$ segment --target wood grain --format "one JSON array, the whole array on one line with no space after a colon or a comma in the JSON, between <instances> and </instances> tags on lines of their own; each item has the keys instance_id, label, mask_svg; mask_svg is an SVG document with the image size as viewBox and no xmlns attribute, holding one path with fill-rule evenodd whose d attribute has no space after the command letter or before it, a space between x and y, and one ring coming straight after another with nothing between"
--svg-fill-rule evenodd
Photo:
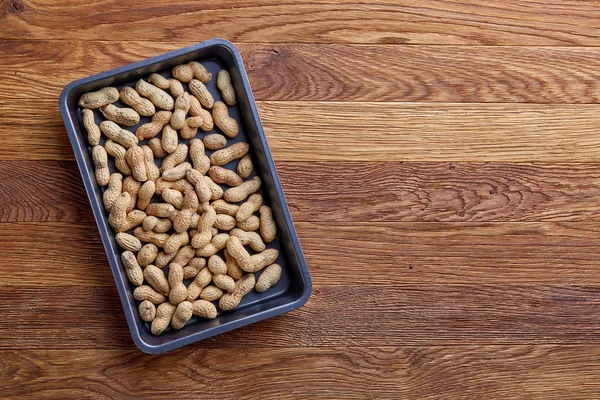
<instances>
[{"instance_id":1,"label":"wood grain","mask_svg":"<svg viewBox=\"0 0 600 400\"><path fill-rule=\"evenodd\" d=\"M540 284L558 285L577 284L600 284L600 267L596 264L600 256L600 228L597 223L434 223L333 223L297 222L296 226L313 281L318 285L380 285L413 284L426 286L430 284ZM43 282L45 286L111 286L111 294L114 283L95 224L68 225L59 223L27 224L0 224L0 241L3 245L3 284L12 287L29 287L35 282Z\"/></svg>"},{"instance_id":2,"label":"wood grain","mask_svg":"<svg viewBox=\"0 0 600 400\"><path fill-rule=\"evenodd\" d=\"M278 102L265 101L257 103L270 146L276 161L385 161L544 162L599 162L600 139L597 134L597 128L600 124L600 105L467 104L451 103L392 103ZM20 107L10 117L13 123L7 122L0 131L0 139L4 144L0 149L0 160L33 160L40 159L55 160L74 159L58 110L47 109L44 113L48 118L41 117L44 129L30 121L39 114L26 107Z\"/></svg>"},{"instance_id":3,"label":"wood grain","mask_svg":"<svg viewBox=\"0 0 600 400\"><path fill-rule=\"evenodd\" d=\"M332 346L384 346L472 344L600 344L600 285L481 285L423 284L386 286L354 285L342 286L316 285L308 303L298 310L214 337L190 347L245 347ZM33 284L31 286L5 287L0 291L0 334L3 338L0 349L53 349L132 348L132 342L115 288L84 286L55 287Z\"/></svg>"},{"instance_id":4,"label":"wood grain","mask_svg":"<svg viewBox=\"0 0 600 400\"><path fill-rule=\"evenodd\" d=\"M423 222L437 221L452 222L579 221L600 221L600 163L545 164L523 163L424 163L326 162L310 163L281 161L276 165L295 221L332 222L382 221ZM0 203L6 205L0 209L0 222L93 222L90 206L75 161L0 161ZM356 185L357 180L369 183L365 185Z\"/></svg>"},{"instance_id":5,"label":"wood grain","mask_svg":"<svg viewBox=\"0 0 600 400\"><path fill-rule=\"evenodd\" d=\"M369 398L468 399L476 397L504 399L508 398L581 399L595 398L600 391L600 383L595 379L600 370L598 346L515 345L511 346L462 346L427 347L356 347L308 348L206 349L196 346L160 356L149 356L133 350L33 350L0 352L0 388L4 396L23 398L107 398L146 398L185 397L192 393L199 393L212 398ZM455 371L460 364L460 372Z\"/></svg>"},{"instance_id":6,"label":"wood grain","mask_svg":"<svg viewBox=\"0 0 600 400\"><path fill-rule=\"evenodd\" d=\"M544 47L410 46L385 45L373 46L358 45L253 44L239 44L255 97L259 100L350 101L354 102L377 101L402 101L445 102L598 103L600 99L600 48ZM139 41L97 42L74 42L30 40L11 40L0 42L0 56L4 61L0 79L4 84L0 89L0 96L15 99L13 106L26 98L31 108L42 109L55 108L60 90L71 81L183 47L189 44L184 42L149 42ZM53 69L53 79L47 79L48 68ZM5 117L10 117L15 110L7 110ZM37 59L49 59L41 64Z\"/></svg>"},{"instance_id":7,"label":"wood grain","mask_svg":"<svg viewBox=\"0 0 600 400\"><path fill-rule=\"evenodd\" d=\"M160 41L176 39L196 42L219 36L242 42L295 42L408 43L510 45L598 45L599 29L597 21L600 15L594 4L580 0L565 2L554 0L546 2L514 0L490 3L483 3L471 0L430 2L425 0L409 1L345 1L332 3L324 0L281 3L271 0L247 2L241 0L224 2L216 0L198 2L186 1L177 3L162 1L149 3L137 0L125 3L111 2L109 8L101 1L57 5L47 1L8 0L0 11L0 21L3 27L0 38L53 38L85 40L139 40Z\"/></svg>"}]
</instances>

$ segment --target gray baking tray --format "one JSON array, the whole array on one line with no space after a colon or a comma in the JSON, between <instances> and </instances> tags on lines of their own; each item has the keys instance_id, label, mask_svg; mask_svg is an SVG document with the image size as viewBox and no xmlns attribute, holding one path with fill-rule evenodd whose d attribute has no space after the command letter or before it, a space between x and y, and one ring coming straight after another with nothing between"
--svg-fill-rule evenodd
<instances>
[{"instance_id":1,"label":"gray baking tray","mask_svg":"<svg viewBox=\"0 0 600 400\"><path fill-rule=\"evenodd\" d=\"M114 278L133 340L140 349L147 353L158 354L287 312L300 308L309 299L312 289L311 280L268 145L239 51L232 43L222 39L212 39L191 46L75 81L66 86L60 96L59 107L67 131ZM227 312L220 311L215 320L205 320L195 316L179 331L169 328L160 336L152 336L149 324L142 321L137 312L138 303L133 297L133 289L121 265L119 248L115 241L113 232L109 225L102 201L103 189L96 182L87 135L81 124L81 110L77 104L79 97L84 93L108 86L114 86L120 89L124 86L134 86L137 80L157 72L169 78L173 66L190 61L200 61L213 73L213 78L207 85L216 100L222 100L220 92L216 87L216 73L223 68L230 72L237 96L237 106L229 108L231 116L237 120L240 127L239 136L227 142L245 141L251 144L250 154L255 168L252 176L258 175L263 183L261 191L266 204L272 207L278 231L277 239L268 246L280 250L278 262L284 270L279 282L265 293L250 292L237 308ZM140 125L149 121L149 117L142 117L139 125L127 129L134 131ZM218 131L216 127L213 131L204 133L199 130L197 138ZM116 170L109 156L111 173ZM101 119L96 115L98 124ZM225 167L233 168L233 164Z\"/></svg>"}]
</instances>

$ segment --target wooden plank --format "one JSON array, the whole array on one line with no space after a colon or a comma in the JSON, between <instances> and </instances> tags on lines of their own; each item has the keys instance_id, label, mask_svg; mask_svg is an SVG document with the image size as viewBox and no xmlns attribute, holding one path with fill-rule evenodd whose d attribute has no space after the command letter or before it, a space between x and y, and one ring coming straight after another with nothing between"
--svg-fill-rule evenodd
<instances>
[{"instance_id":1,"label":"wooden plank","mask_svg":"<svg viewBox=\"0 0 600 400\"><path fill-rule=\"evenodd\" d=\"M449 103L365 103L287 102L259 102L258 107L275 161L398 161L533 162L596 162L600 160L598 127L600 123L600 105L467 104ZM39 123L27 122L39 114L22 106L10 118L0 133L0 139L4 144L0 150L0 160L61 160L73 158L67 136L57 111L47 110Z\"/></svg>"},{"instance_id":2,"label":"wooden plank","mask_svg":"<svg viewBox=\"0 0 600 400\"><path fill-rule=\"evenodd\" d=\"M422 163L326 162L310 163L281 161L276 164L295 222L333 222L338 223L362 221L440 222L591 221L600 221L600 163L543 164L521 163ZM92 222L93 218L75 161L0 161L0 201L4 206L0 211L0 222L64 222L69 223ZM365 185L356 185L357 180L369 183Z\"/></svg>"},{"instance_id":3,"label":"wooden plank","mask_svg":"<svg viewBox=\"0 0 600 400\"><path fill-rule=\"evenodd\" d=\"M406 43L512 45L598 45L600 14L595 4L581 0L565 2L554 0L545 2L512 0L503 2L485 3L470 0L429 2L425 0L409 1L347 1L331 3L324 0L295 2L282 4L273 0L263 0L250 3L241 0L224 2L213 0L200 3L188 1L175 4L164 0L150 3L139 1L113 4L109 7L99 1L57 6L49 2L12 0L0 10L0 21L3 27L0 38L53 38L87 40L138 40L161 41L174 39L194 42L216 37L223 37L242 42L295 42Z\"/></svg>"},{"instance_id":4,"label":"wooden plank","mask_svg":"<svg viewBox=\"0 0 600 400\"><path fill-rule=\"evenodd\" d=\"M294 44L239 44L256 100L351 101L355 102L376 101L578 103L598 103L600 99L600 48L538 47L418 46L314 45ZM184 42L147 42L141 41L97 42L73 42L38 40L13 40L0 42L0 55L5 65L0 74L0 97L15 99L12 112L3 113L3 118L11 117L22 102L15 100L26 98L31 108L55 108L58 95L64 86L73 80L186 46ZM53 69L53 78L48 80L48 67ZM50 64L38 60L52 60ZM31 121L39 124L39 117Z\"/></svg>"},{"instance_id":5,"label":"wooden plank","mask_svg":"<svg viewBox=\"0 0 600 400\"><path fill-rule=\"evenodd\" d=\"M389 398L438 399L483 397L487 399L527 398L562 399L594 399L599 395L600 351L597 346L514 345L510 346L478 346L395 347L374 347L205 349L195 346L159 356L144 355L137 350L33 350L0 352L0 389L5 396L23 398L141 398L187 397L191 392L212 398Z\"/></svg>"},{"instance_id":6,"label":"wooden plank","mask_svg":"<svg viewBox=\"0 0 600 400\"><path fill-rule=\"evenodd\" d=\"M275 347L298 346L387 346L465 344L514 344L523 342L542 344L600 344L600 286L594 285L418 285L373 286L363 285L342 286L316 285L308 303L298 310L209 339L197 346L242 348L268 345ZM129 348L133 346L115 288L87 286L51 287L32 282L31 286L14 287L6 286L0 290L1 336L0 349L52 349Z\"/></svg>"},{"instance_id":7,"label":"wooden plank","mask_svg":"<svg viewBox=\"0 0 600 400\"><path fill-rule=\"evenodd\" d=\"M296 226L314 284L342 285L451 284L600 284L600 266L596 263L600 256L600 230L595 223L425 223L318 223L296 222ZM3 282L6 286L27 287L34 282L43 282L45 286L115 286L94 222L85 224L71 225L56 223L30 224L0 224L0 242L4 251L2 260Z\"/></svg>"}]
</instances>

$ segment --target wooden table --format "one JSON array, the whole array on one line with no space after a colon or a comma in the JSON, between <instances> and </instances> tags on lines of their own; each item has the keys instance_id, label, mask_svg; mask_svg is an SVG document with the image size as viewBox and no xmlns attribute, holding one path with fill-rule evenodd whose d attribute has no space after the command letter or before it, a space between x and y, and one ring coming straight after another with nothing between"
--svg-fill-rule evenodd
<instances>
[{"instance_id":1,"label":"wooden table","mask_svg":"<svg viewBox=\"0 0 600 400\"><path fill-rule=\"evenodd\" d=\"M600 6L590 1L477 1L369 0L358 2L301 1L279 6L276 1L130 2L66 2L7 0L0 11L0 255L0 398L349 398L496 398L591 399L600 397L600 75ZM133 345L58 109L58 93L72 80L211 38L222 37L237 43L242 54L315 285L310 302L299 310L160 356L144 355Z\"/></svg>"}]
</instances>

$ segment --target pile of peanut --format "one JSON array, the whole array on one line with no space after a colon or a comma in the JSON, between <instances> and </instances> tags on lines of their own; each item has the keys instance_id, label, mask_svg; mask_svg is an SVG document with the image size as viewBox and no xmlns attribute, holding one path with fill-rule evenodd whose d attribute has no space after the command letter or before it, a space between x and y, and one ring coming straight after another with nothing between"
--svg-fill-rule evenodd
<instances>
[{"instance_id":1,"label":"pile of peanut","mask_svg":"<svg viewBox=\"0 0 600 400\"><path fill-rule=\"evenodd\" d=\"M279 281L282 269L276 262L280 252L266 246L275 240L276 228L270 207L264 205L262 196L256 193L262 185L258 175L250 179L253 169L248 143L238 142L228 145L228 140L236 137L240 131L236 120L230 117L228 106L236 106L236 96L228 71L220 70L217 77L217 86L224 102L216 101L206 85L213 76L201 63L192 62L173 67L170 80L156 73L138 81L135 87L114 88L108 87L82 95L79 101L95 168L96 181L103 189L103 200L109 223L116 234L115 240L124 251L121 255L122 265L130 282L134 287L133 296L139 302L139 314L143 321L151 323L151 334L160 335L169 325L174 329L180 329L195 315L208 319L217 318L215 302L222 311L232 310L239 305L243 297L253 290L263 293ZM140 125L134 133L123 128L138 125L142 116L151 117L150 122ZM216 126L221 133L206 134L200 140L198 130L208 132ZM110 173L108 156L114 158L114 166L119 172ZM105 118L98 126L95 121L95 109ZM227 164L237 160L236 172L223 167ZM117 99L129 107L116 106ZM160 168L155 165L155 159L161 159ZM253 274L262 271L257 280ZM214 152L208 157L206 149ZM183 280L191 280L187 287Z\"/></svg>"}]
</instances>

